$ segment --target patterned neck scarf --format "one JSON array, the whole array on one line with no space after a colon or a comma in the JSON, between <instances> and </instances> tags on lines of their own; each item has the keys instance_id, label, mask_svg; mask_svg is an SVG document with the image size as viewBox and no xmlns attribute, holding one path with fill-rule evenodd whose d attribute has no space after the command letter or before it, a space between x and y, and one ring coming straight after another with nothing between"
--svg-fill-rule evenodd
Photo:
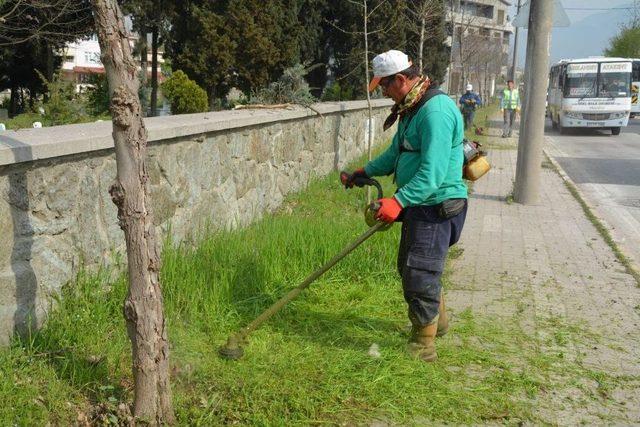
<instances>
[{"instance_id":1,"label":"patterned neck scarf","mask_svg":"<svg viewBox=\"0 0 640 427\"><path fill-rule=\"evenodd\" d=\"M385 131L393 125L399 117L403 117L407 113L411 111L414 106L418 103L430 86L430 80L426 77L421 77L420 79L406 95L400 103L393 106L390 114L385 121L383 127Z\"/></svg>"}]
</instances>

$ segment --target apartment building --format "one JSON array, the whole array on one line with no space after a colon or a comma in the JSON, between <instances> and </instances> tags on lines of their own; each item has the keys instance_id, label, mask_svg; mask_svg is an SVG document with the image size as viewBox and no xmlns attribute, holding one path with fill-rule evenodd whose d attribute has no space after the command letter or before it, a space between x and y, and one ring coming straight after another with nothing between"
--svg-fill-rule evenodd
<instances>
[{"instance_id":1,"label":"apartment building","mask_svg":"<svg viewBox=\"0 0 640 427\"><path fill-rule=\"evenodd\" d=\"M451 63L443 87L451 94L457 94L462 93L467 83L473 84L476 91L486 98L494 95L496 83L506 77L508 71L510 44L514 28L510 22L509 10L511 3L506 0L447 0L448 4L447 16L449 36L447 42L451 49Z\"/></svg>"},{"instance_id":2,"label":"apartment building","mask_svg":"<svg viewBox=\"0 0 640 427\"><path fill-rule=\"evenodd\" d=\"M96 34L86 39L82 39L68 44L61 50L60 54L63 58L61 72L64 79L75 82L76 87L76 91L80 92L86 88L90 83L91 75L98 74L104 74L105 70L100 58L101 53L99 44ZM148 45L149 47L147 57L147 77L150 78L152 73L152 56L149 40ZM129 41L132 51L139 37L136 33L130 33ZM162 52L158 52L158 64L163 63ZM158 79L162 82L162 75L158 68ZM138 54L135 59L140 68L140 59Z\"/></svg>"}]
</instances>

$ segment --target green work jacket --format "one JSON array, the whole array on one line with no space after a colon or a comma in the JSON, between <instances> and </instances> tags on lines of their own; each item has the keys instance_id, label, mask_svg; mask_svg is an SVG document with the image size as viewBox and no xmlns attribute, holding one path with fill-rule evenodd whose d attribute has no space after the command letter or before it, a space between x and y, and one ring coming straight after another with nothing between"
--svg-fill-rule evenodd
<instances>
[{"instance_id":1,"label":"green work jacket","mask_svg":"<svg viewBox=\"0 0 640 427\"><path fill-rule=\"evenodd\" d=\"M399 122L397 131L389 148L365 166L365 172L370 177L387 175L394 172L398 190L394 196L403 207L423 205L431 206L438 204L447 199L458 198L467 198L467 188L462 178L464 125L460 111L455 104L447 95L437 95L428 101L411 117L405 116ZM402 143L404 150L399 149Z\"/></svg>"}]
</instances>

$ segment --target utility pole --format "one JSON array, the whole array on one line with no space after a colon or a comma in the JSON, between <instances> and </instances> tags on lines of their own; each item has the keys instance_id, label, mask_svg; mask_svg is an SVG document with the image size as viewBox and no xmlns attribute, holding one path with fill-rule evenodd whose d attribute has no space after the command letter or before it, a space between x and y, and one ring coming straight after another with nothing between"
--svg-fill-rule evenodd
<instances>
[{"instance_id":1,"label":"utility pole","mask_svg":"<svg viewBox=\"0 0 640 427\"><path fill-rule=\"evenodd\" d=\"M447 69L447 93L451 95L451 85L453 62L453 55L455 40L455 30L454 7L454 0L449 0L449 16L451 20L451 43L449 55L449 63Z\"/></svg>"},{"instance_id":2,"label":"utility pole","mask_svg":"<svg viewBox=\"0 0 640 427\"><path fill-rule=\"evenodd\" d=\"M534 204L538 201L542 151L544 136L545 106L546 90L548 77L550 38L553 21L554 0L531 0L528 27L527 52L527 62L525 66L528 75L525 84L526 95L524 108L526 113L526 119L521 127L522 131L519 138L519 146L517 162L514 200L519 203L527 205Z\"/></svg>"},{"instance_id":3,"label":"utility pole","mask_svg":"<svg viewBox=\"0 0 640 427\"><path fill-rule=\"evenodd\" d=\"M515 82L516 78L517 61L518 53L519 27L516 27L515 32L514 46L512 62L512 66L510 71L509 78ZM518 0L517 9L517 13L521 12L520 11L521 5L521 0Z\"/></svg>"}]
</instances>

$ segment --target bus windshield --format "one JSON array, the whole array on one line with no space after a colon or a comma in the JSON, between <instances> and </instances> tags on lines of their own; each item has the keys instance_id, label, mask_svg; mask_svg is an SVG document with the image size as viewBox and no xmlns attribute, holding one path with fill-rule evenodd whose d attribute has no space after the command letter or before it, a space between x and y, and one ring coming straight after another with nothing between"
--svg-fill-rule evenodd
<instances>
[{"instance_id":1,"label":"bus windshield","mask_svg":"<svg viewBox=\"0 0 640 427\"><path fill-rule=\"evenodd\" d=\"M630 97L630 73L603 73L600 75L599 86L599 97L615 98L618 97Z\"/></svg>"},{"instance_id":2,"label":"bus windshield","mask_svg":"<svg viewBox=\"0 0 640 427\"><path fill-rule=\"evenodd\" d=\"M611 63L580 63L568 64L566 72L566 78L564 88L564 97L569 98L607 98L630 97L631 71L631 64L623 62Z\"/></svg>"},{"instance_id":3,"label":"bus windshield","mask_svg":"<svg viewBox=\"0 0 640 427\"><path fill-rule=\"evenodd\" d=\"M597 73L573 73L571 74L567 74L565 85L565 97L596 97L597 91Z\"/></svg>"}]
</instances>

